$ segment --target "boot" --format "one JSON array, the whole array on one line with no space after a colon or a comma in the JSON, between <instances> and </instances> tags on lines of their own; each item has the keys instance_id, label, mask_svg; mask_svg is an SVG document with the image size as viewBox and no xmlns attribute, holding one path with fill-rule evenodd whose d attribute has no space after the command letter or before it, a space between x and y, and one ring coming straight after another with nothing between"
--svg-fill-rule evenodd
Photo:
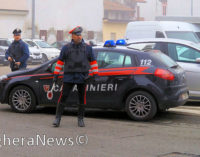
<instances>
[{"instance_id":1,"label":"boot","mask_svg":"<svg viewBox=\"0 0 200 157\"><path fill-rule=\"evenodd\" d=\"M64 105L61 103L59 103L57 108L56 111L56 117L53 123L54 128L55 127L59 127L60 125L61 117L63 113L64 109Z\"/></svg>"},{"instance_id":2,"label":"boot","mask_svg":"<svg viewBox=\"0 0 200 157\"><path fill-rule=\"evenodd\" d=\"M85 127L84 120L83 121L85 111L85 107L83 105L79 105L78 112L78 126L81 127Z\"/></svg>"}]
</instances>

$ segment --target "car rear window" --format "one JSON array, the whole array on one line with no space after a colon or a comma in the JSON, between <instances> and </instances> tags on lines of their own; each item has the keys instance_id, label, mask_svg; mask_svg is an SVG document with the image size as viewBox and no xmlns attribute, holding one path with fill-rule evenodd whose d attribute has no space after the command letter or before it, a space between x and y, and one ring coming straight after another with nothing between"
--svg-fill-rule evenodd
<instances>
[{"instance_id":1,"label":"car rear window","mask_svg":"<svg viewBox=\"0 0 200 157\"><path fill-rule=\"evenodd\" d=\"M158 66L171 67L177 66L177 63L168 56L161 52L148 52L150 56L154 61L153 62L155 66Z\"/></svg>"}]
</instances>

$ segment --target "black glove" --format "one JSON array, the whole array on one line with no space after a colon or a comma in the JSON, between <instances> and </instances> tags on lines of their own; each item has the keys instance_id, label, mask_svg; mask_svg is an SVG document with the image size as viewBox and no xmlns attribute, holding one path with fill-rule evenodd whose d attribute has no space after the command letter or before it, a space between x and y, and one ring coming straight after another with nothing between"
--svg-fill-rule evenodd
<instances>
[{"instance_id":1,"label":"black glove","mask_svg":"<svg viewBox=\"0 0 200 157\"><path fill-rule=\"evenodd\" d=\"M99 75L98 74L94 74L93 77L99 77Z\"/></svg>"},{"instance_id":2,"label":"black glove","mask_svg":"<svg viewBox=\"0 0 200 157\"><path fill-rule=\"evenodd\" d=\"M53 82L53 83L57 84L58 82L58 76L60 75L54 75Z\"/></svg>"},{"instance_id":3,"label":"black glove","mask_svg":"<svg viewBox=\"0 0 200 157\"><path fill-rule=\"evenodd\" d=\"M86 76L84 80L86 81L86 82L90 80L90 78L91 78L93 77L89 75L87 76Z\"/></svg>"}]
</instances>

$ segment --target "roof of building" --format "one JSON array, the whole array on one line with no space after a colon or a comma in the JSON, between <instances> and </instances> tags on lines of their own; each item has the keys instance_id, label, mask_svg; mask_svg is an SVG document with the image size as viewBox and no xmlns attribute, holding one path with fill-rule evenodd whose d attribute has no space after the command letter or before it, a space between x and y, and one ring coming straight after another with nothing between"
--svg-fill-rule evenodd
<instances>
[{"instance_id":1,"label":"roof of building","mask_svg":"<svg viewBox=\"0 0 200 157\"><path fill-rule=\"evenodd\" d=\"M104 0L104 10L117 11L134 11L134 9L127 7L127 6L117 2L113 2L108 0Z\"/></svg>"}]
</instances>

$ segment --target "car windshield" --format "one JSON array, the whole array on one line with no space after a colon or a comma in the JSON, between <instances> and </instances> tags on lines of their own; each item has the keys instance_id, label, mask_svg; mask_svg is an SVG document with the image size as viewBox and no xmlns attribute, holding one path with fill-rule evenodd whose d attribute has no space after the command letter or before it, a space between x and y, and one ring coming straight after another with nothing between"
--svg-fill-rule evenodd
<instances>
[{"instance_id":1,"label":"car windshield","mask_svg":"<svg viewBox=\"0 0 200 157\"><path fill-rule=\"evenodd\" d=\"M32 47L37 46L34 42L30 41L25 41L28 45L28 46Z\"/></svg>"},{"instance_id":2,"label":"car windshield","mask_svg":"<svg viewBox=\"0 0 200 157\"><path fill-rule=\"evenodd\" d=\"M40 46L38 47L45 48L54 48L51 46L47 43L43 41L34 41Z\"/></svg>"},{"instance_id":3,"label":"car windshield","mask_svg":"<svg viewBox=\"0 0 200 157\"><path fill-rule=\"evenodd\" d=\"M197 43L200 43L200 39L198 37L194 32L190 32L176 31L166 31L166 34L168 38L180 39L189 41Z\"/></svg>"}]
</instances>

